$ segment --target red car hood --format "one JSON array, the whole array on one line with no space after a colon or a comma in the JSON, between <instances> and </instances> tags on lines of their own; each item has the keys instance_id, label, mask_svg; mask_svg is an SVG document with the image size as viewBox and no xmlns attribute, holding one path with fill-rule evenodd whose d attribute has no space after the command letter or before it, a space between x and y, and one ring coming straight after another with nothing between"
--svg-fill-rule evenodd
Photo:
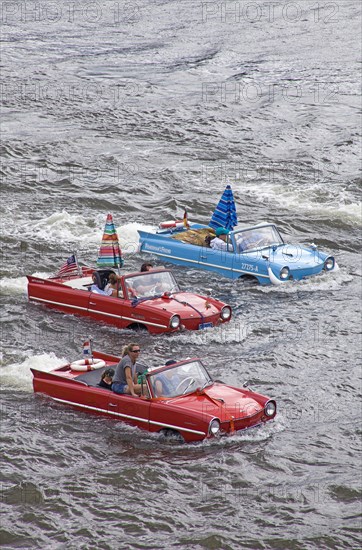
<instances>
[{"instance_id":1,"label":"red car hood","mask_svg":"<svg viewBox=\"0 0 362 550\"><path fill-rule=\"evenodd\" d=\"M234 420L252 416L263 410L264 405L248 394L248 391L243 392L222 384L214 383L211 387L207 387L201 392L195 392L191 394L180 397L174 398L168 400L174 406L189 410L197 411L203 414L213 416L220 418L221 422L228 421L233 417Z\"/></svg>"},{"instance_id":2,"label":"red car hood","mask_svg":"<svg viewBox=\"0 0 362 550\"><path fill-rule=\"evenodd\" d=\"M152 299L139 302L144 308L148 304L155 308L162 310L166 310L174 314L178 314L183 318L192 316L193 317L197 316L197 310L205 317L212 316L218 314L224 305L221 303L219 308L214 305L212 300L192 293L180 292L167 297L154 298Z\"/></svg>"}]
</instances>

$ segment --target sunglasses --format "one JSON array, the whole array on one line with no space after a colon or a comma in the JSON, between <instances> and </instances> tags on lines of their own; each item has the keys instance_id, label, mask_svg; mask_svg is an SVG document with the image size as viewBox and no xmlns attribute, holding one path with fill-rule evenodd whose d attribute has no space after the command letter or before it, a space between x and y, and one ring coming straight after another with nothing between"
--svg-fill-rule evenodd
<instances>
[{"instance_id":1,"label":"sunglasses","mask_svg":"<svg viewBox=\"0 0 362 550\"><path fill-rule=\"evenodd\" d=\"M131 350L132 353L138 353L142 350L138 349L136 350Z\"/></svg>"}]
</instances>

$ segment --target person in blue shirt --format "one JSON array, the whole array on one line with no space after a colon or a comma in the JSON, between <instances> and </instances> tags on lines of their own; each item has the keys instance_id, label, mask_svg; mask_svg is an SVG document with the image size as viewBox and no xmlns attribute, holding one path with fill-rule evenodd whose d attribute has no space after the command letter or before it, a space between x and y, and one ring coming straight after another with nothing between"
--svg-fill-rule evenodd
<instances>
[{"instance_id":1,"label":"person in blue shirt","mask_svg":"<svg viewBox=\"0 0 362 550\"><path fill-rule=\"evenodd\" d=\"M154 387L155 393L157 397L168 397L173 395L177 387L180 382L180 377L176 374L174 369L169 369L155 376ZM177 363L178 362L172 359L165 362L165 366L169 366Z\"/></svg>"}]
</instances>

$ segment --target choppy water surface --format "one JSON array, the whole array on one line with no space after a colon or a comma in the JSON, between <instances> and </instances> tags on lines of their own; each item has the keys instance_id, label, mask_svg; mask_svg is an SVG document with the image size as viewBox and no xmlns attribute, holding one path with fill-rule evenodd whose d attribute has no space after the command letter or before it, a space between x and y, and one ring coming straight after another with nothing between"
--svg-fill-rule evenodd
<instances>
[{"instance_id":1,"label":"choppy water surface","mask_svg":"<svg viewBox=\"0 0 362 550\"><path fill-rule=\"evenodd\" d=\"M187 1L4 3L2 11L2 215L1 320L2 444L1 491L4 513L0 537L4 548L59 548L320 549L361 548L360 403L360 166L359 69L356 46L360 36L360 2L342 0L328 3L208 2L197 4ZM191 220L207 222L226 182L233 185L240 221L251 223L267 219L276 222L288 241L317 244L335 254L341 269L335 274L277 288L245 287L209 274L175 267L175 272L183 288L208 289L234 307L234 319L228 326L201 333L139 338L144 360L156 361L172 357L201 356L214 377L239 386L248 379L252 388L278 399L279 413L275 422L258 430L196 445L174 444L116 422L69 410L32 393L31 366L48 369L79 356L81 341L92 334L97 348L117 353L134 334L50 311L26 301L26 273L50 275L75 248L83 262L94 263L107 212L114 213L128 269L138 268L143 259L137 253L137 229L154 228L160 220L181 216L186 206Z\"/></svg>"}]
</instances>

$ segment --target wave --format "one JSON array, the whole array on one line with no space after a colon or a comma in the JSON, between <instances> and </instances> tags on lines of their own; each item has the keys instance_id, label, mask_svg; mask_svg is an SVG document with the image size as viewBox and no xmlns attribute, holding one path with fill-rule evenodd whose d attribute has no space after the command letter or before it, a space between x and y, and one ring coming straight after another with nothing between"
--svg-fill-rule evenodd
<instances>
[{"instance_id":1,"label":"wave","mask_svg":"<svg viewBox=\"0 0 362 550\"><path fill-rule=\"evenodd\" d=\"M253 287L253 290L265 293L281 292L284 294L292 294L300 292L330 291L339 290L346 284L353 281L354 277L345 271L345 269L339 269L333 273L328 273L324 272L311 278L299 281L290 281L278 286L271 285L269 286L258 286Z\"/></svg>"},{"instance_id":2,"label":"wave","mask_svg":"<svg viewBox=\"0 0 362 550\"><path fill-rule=\"evenodd\" d=\"M25 357L21 362L17 362L4 365L4 358L1 359L0 380L3 387L9 387L27 392L32 390L32 375L30 369L35 368L45 372L48 372L59 366L66 364L68 361L64 358L59 358L53 353L48 354L32 355L32 351L30 350L25 353Z\"/></svg>"},{"instance_id":3,"label":"wave","mask_svg":"<svg viewBox=\"0 0 362 550\"><path fill-rule=\"evenodd\" d=\"M27 293L27 277L5 277L0 280L0 295L9 295L9 294L13 295ZM49 278L50 274L41 273L43 274L36 274L36 276L43 277L45 276Z\"/></svg>"},{"instance_id":4,"label":"wave","mask_svg":"<svg viewBox=\"0 0 362 550\"><path fill-rule=\"evenodd\" d=\"M50 246L67 245L70 250L73 245L78 251L83 249L87 251L94 248L94 254L96 254L101 242L106 218L106 213L95 214L94 218L90 218L84 215L78 214L70 214L65 209L45 217L35 222L27 220L15 220L16 224L22 227L22 235L25 240L32 241L36 241L39 246L45 243ZM122 251L125 255L137 253L139 246L139 241L138 228L147 231L154 231L155 227L151 225L147 225L136 222L131 222L117 227L117 233ZM4 239L13 237L13 224L4 224L2 235Z\"/></svg>"},{"instance_id":5,"label":"wave","mask_svg":"<svg viewBox=\"0 0 362 550\"><path fill-rule=\"evenodd\" d=\"M246 323L240 319L234 318L230 322L208 329L197 331L188 331L170 335L168 338L175 341L175 343L183 343L186 345L209 346L213 343L223 344L238 343L246 339L249 329L247 323Z\"/></svg>"},{"instance_id":6,"label":"wave","mask_svg":"<svg viewBox=\"0 0 362 550\"><path fill-rule=\"evenodd\" d=\"M356 200L354 196L345 190L336 193L334 188L327 192L324 187L322 194L320 186L316 185L312 185L307 188L304 185L297 189L294 185L271 183L263 183L256 186L255 183L243 183L242 187L234 186L234 190L243 204L251 195L254 200L264 205L270 201L290 211L292 210L300 212L301 210L307 213L315 213L330 219L332 215L345 223L353 225L360 225L362 221L362 203Z\"/></svg>"}]
</instances>

